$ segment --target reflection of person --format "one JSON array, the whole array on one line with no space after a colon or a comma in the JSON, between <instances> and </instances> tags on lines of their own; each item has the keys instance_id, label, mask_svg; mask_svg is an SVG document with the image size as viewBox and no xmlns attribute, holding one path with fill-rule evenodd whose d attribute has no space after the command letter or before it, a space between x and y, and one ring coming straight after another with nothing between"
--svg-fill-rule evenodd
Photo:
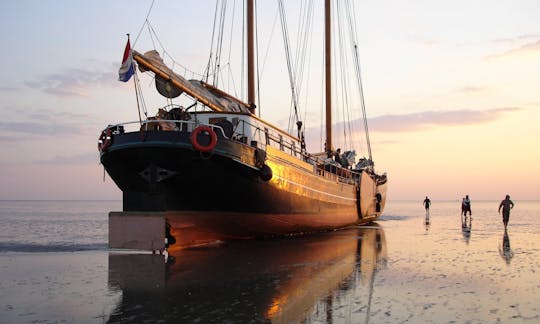
<instances>
[{"instance_id":1,"label":"reflection of person","mask_svg":"<svg viewBox=\"0 0 540 324\"><path fill-rule=\"evenodd\" d=\"M463 228L462 231L463 238L466 244L468 245L470 243L471 235L471 229L467 227L465 228Z\"/></svg>"},{"instance_id":2,"label":"reflection of person","mask_svg":"<svg viewBox=\"0 0 540 324\"><path fill-rule=\"evenodd\" d=\"M464 239L467 244L469 244L471 236L472 228L472 224L471 217L468 218L468 222L467 219L467 217L462 217L462 234Z\"/></svg>"},{"instance_id":3,"label":"reflection of person","mask_svg":"<svg viewBox=\"0 0 540 324\"><path fill-rule=\"evenodd\" d=\"M431 204L430 198L429 200L428 196L426 196L425 201L424 199L423 204L426 210L426 212L428 212Z\"/></svg>"},{"instance_id":4,"label":"reflection of person","mask_svg":"<svg viewBox=\"0 0 540 324\"><path fill-rule=\"evenodd\" d=\"M427 211L426 216L424 222L426 234L428 232L430 225L430 219L429 214Z\"/></svg>"},{"instance_id":5,"label":"reflection of person","mask_svg":"<svg viewBox=\"0 0 540 324\"><path fill-rule=\"evenodd\" d=\"M510 260L513 258L514 254L512 250L511 250L509 237L506 229L505 229L503 237L502 247L503 248L499 247L499 252L501 256L506 262L508 264L510 264Z\"/></svg>"},{"instance_id":6,"label":"reflection of person","mask_svg":"<svg viewBox=\"0 0 540 324\"><path fill-rule=\"evenodd\" d=\"M471 210L471 203L468 195L466 195L462 202L462 207L463 215L466 216L468 211L470 217L472 215Z\"/></svg>"},{"instance_id":7,"label":"reflection of person","mask_svg":"<svg viewBox=\"0 0 540 324\"><path fill-rule=\"evenodd\" d=\"M510 200L510 196L507 194L504 200L500 203L498 211L500 215L501 209L501 207L503 211L502 216L503 214L503 221L504 227L506 230L510 215L510 210L514 207L514 203Z\"/></svg>"}]
</instances>

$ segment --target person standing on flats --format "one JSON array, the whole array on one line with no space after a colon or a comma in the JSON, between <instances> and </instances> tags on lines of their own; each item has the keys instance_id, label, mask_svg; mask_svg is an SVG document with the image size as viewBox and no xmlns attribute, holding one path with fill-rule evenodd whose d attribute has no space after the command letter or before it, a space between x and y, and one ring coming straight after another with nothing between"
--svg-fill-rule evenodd
<instances>
[{"instance_id":1,"label":"person standing on flats","mask_svg":"<svg viewBox=\"0 0 540 324\"><path fill-rule=\"evenodd\" d=\"M503 212L502 214L503 216L503 222L505 230L506 230L510 215L510 210L514 207L514 203L510 200L510 196L507 194L504 200L502 200L499 206L499 207L498 211L500 215L501 207Z\"/></svg>"},{"instance_id":2,"label":"person standing on flats","mask_svg":"<svg viewBox=\"0 0 540 324\"><path fill-rule=\"evenodd\" d=\"M470 199L468 195L467 194L463 201L464 211L464 215L466 218L468 212L470 217L472 216L471 207L471 203Z\"/></svg>"},{"instance_id":3,"label":"person standing on flats","mask_svg":"<svg viewBox=\"0 0 540 324\"><path fill-rule=\"evenodd\" d=\"M431 202L427 195L425 199L423 202L424 208L425 206L426 214L429 214L429 210L431 203Z\"/></svg>"}]
</instances>

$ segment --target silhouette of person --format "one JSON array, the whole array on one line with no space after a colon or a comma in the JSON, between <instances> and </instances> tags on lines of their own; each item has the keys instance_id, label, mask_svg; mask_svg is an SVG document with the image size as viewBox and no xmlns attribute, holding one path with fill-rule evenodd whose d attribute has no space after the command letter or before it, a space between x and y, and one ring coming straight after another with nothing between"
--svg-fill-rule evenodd
<instances>
[{"instance_id":1,"label":"silhouette of person","mask_svg":"<svg viewBox=\"0 0 540 324\"><path fill-rule=\"evenodd\" d=\"M426 212L429 212L429 210L431 203L430 199L426 196L423 202L423 204L426 210Z\"/></svg>"},{"instance_id":2,"label":"silhouette of person","mask_svg":"<svg viewBox=\"0 0 540 324\"><path fill-rule=\"evenodd\" d=\"M510 210L514 208L514 203L510 200L510 196L507 194L504 200L502 200L498 209L499 215L502 207L503 214L502 212L503 218L503 222L505 230L506 230L510 215Z\"/></svg>"},{"instance_id":3,"label":"silhouette of person","mask_svg":"<svg viewBox=\"0 0 540 324\"><path fill-rule=\"evenodd\" d=\"M334 155L334 160L341 165L342 165L341 152L341 150L342 149L338 148Z\"/></svg>"},{"instance_id":4,"label":"silhouette of person","mask_svg":"<svg viewBox=\"0 0 540 324\"><path fill-rule=\"evenodd\" d=\"M472 216L471 209L471 202L468 195L467 194L463 200L462 204L462 208L465 218L467 215L467 211L469 214L469 216Z\"/></svg>"}]
</instances>

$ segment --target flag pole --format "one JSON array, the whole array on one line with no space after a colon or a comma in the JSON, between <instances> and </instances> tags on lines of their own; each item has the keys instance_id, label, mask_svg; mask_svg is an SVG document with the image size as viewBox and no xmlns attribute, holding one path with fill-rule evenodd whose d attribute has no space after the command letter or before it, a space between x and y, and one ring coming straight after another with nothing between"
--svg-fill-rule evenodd
<instances>
[{"instance_id":1,"label":"flag pole","mask_svg":"<svg viewBox=\"0 0 540 324\"><path fill-rule=\"evenodd\" d=\"M141 127L142 125L142 121L140 108L138 92L138 85L137 81L138 79L136 71L134 74L134 85L135 89L136 97L138 112L138 114Z\"/></svg>"},{"instance_id":2,"label":"flag pole","mask_svg":"<svg viewBox=\"0 0 540 324\"><path fill-rule=\"evenodd\" d=\"M138 114L141 127L142 125L142 120L141 115L139 98L138 83L137 84L138 79L136 70L136 66L134 64L134 79L133 77L134 82L134 86L136 97L137 106L138 110ZM130 40L130 35L131 34L127 33L128 41ZM131 47L130 50L130 56L132 55L131 52ZM132 63L135 64L135 62Z\"/></svg>"}]
</instances>

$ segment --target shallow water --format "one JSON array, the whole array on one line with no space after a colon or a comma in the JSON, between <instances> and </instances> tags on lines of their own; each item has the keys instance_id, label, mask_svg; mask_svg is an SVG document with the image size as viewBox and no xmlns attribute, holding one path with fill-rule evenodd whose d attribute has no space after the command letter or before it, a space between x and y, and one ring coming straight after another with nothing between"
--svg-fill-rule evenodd
<instances>
[{"instance_id":1,"label":"shallow water","mask_svg":"<svg viewBox=\"0 0 540 324\"><path fill-rule=\"evenodd\" d=\"M108 230L108 210L122 210L122 201L0 201L0 252L54 252L90 250L107 250Z\"/></svg>"},{"instance_id":2,"label":"shallow water","mask_svg":"<svg viewBox=\"0 0 540 324\"><path fill-rule=\"evenodd\" d=\"M439 202L432 205L430 213L430 225L426 230L424 211L415 211L416 204L408 203L389 204L386 213L388 218L401 215L409 216L401 221L381 221L386 234L389 254L387 270L377 273L376 290L381 295L373 301L384 315L375 316L375 322L394 322L408 319L425 322L489 322L538 322L540 318L540 305L537 301L540 296L540 257L539 226L540 204L536 202L516 202L516 207L512 212L506 238L501 216L497 213L498 201L473 203L470 229L463 228L459 208L459 202Z\"/></svg>"},{"instance_id":3,"label":"shallow water","mask_svg":"<svg viewBox=\"0 0 540 324\"><path fill-rule=\"evenodd\" d=\"M344 230L292 238L228 242L175 251L174 262L165 263L162 255L123 253L107 250L107 211L120 209L121 202L0 202L0 323L55 322L84 323L116 322L123 323L156 322L218 322L401 323L505 323L540 322L539 298L540 294L540 241L540 202L516 202L506 237L496 201L473 202L470 227L462 228L459 202L432 202L428 225L421 202L389 202L377 226L355 227Z\"/></svg>"}]
</instances>

